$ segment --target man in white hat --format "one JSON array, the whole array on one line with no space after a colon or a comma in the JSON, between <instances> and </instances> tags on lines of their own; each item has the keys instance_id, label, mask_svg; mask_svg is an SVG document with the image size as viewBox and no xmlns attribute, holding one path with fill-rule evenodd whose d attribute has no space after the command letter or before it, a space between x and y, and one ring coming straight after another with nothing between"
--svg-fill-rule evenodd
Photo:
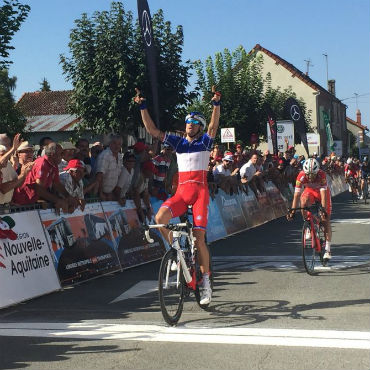
<instances>
[{"instance_id":1,"label":"man in white hat","mask_svg":"<svg viewBox=\"0 0 370 370\"><path fill-rule=\"evenodd\" d=\"M23 141L20 145L16 151L18 162L17 166L16 171L19 175L22 170L22 167L29 163L33 162L34 156L34 149L32 145L30 145L28 141Z\"/></svg>"},{"instance_id":2,"label":"man in white hat","mask_svg":"<svg viewBox=\"0 0 370 370\"><path fill-rule=\"evenodd\" d=\"M65 167L68 165L69 161L73 159L75 155L78 150L75 145L74 145L70 142L61 142L60 145L62 148L62 159L59 165L58 166L59 173L63 172Z\"/></svg>"}]
</instances>

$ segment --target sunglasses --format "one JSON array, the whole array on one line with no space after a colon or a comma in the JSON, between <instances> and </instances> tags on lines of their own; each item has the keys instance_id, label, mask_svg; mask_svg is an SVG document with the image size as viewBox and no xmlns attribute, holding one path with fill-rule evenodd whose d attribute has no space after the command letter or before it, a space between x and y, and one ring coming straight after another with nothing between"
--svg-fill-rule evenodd
<instances>
[{"instance_id":1,"label":"sunglasses","mask_svg":"<svg viewBox=\"0 0 370 370\"><path fill-rule=\"evenodd\" d=\"M191 124L200 125L201 123L200 121L195 119L190 118L186 120L186 124Z\"/></svg>"}]
</instances>

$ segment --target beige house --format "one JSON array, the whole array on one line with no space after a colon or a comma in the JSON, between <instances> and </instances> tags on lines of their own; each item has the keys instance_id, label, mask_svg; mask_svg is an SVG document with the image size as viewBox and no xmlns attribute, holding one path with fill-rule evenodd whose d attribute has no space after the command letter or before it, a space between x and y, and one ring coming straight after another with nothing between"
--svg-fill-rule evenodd
<instances>
[{"instance_id":1,"label":"beige house","mask_svg":"<svg viewBox=\"0 0 370 370\"><path fill-rule=\"evenodd\" d=\"M311 117L311 126L314 132L319 134L320 138L319 147L309 147L310 154L315 151L319 150L319 154L328 153L327 144L327 137L322 114L323 110L329 115L332 134L334 140L338 141L342 141L343 152L344 156L347 152L348 145L347 141L348 139L346 123L346 105L336 98L335 93L335 80L328 80L328 91L310 78L310 77L282 58L257 44L251 52L257 56L261 55L263 58L263 69L262 74L265 79L268 73L271 75L271 85L273 89L279 87L283 90L290 87L296 93L297 97L305 101L307 109L310 113ZM299 154L307 155L302 145L297 145L296 149Z\"/></svg>"},{"instance_id":2,"label":"beige house","mask_svg":"<svg viewBox=\"0 0 370 370\"><path fill-rule=\"evenodd\" d=\"M366 134L369 130L367 127L362 124L361 119L361 113L359 109L357 109L356 114L356 121L355 121L348 117L346 117L347 130L348 138L348 152L350 149L350 144L351 146L350 138L353 134L353 136L356 140L356 144L355 145L357 148L360 143L360 147L365 147L370 148L370 137Z\"/></svg>"}]
</instances>

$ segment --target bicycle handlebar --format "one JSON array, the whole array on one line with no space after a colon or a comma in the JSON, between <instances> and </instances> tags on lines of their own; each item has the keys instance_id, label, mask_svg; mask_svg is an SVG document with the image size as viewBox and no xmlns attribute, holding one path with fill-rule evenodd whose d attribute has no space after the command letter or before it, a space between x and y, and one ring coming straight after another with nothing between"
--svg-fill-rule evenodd
<instances>
[{"instance_id":1,"label":"bicycle handlebar","mask_svg":"<svg viewBox=\"0 0 370 370\"><path fill-rule=\"evenodd\" d=\"M315 204L311 206L292 208L288 208L288 213L290 213L292 211L302 210L311 211L313 209L317 209L319 211L326 213L326 211L322 205L320 204Z\"/></svg>"},{"instance_id":2,"label":"bicycle handlebar","mask_svg":"<svg viewBox=\"0 0 370 370\"><path fill-rule=\"evenodd\" d=\"M187 222L186 223L168 224L162 224L148 225L144 225L145 235L145 237L149 243L153 243L154 241L155 240L151 238L149 233L150 229L166 228L170 230L180 231L180 229L191 226L191 224Z\"/></svg>"}]
</instances>

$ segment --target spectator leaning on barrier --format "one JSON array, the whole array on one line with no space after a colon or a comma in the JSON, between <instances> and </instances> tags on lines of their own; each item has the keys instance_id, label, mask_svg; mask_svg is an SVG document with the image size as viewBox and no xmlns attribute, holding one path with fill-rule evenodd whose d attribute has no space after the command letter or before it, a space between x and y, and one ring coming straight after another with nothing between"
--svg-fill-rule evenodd
<instances>
[{"instance_id":1,"label":"spectator leaning on barrier","mask_svg":"<svg viewBox=\"0 0 370 370\"><path fill-rule=\"evenodd\" d=\"M81 160L77 159L70 160L65 168L63 168L64 171L60 173L60 180L63 185L70 196L76 199L79 204L82 212L84 209L86 203L84 199L84 188L82 179L85 173L85 164Z\"/></svg>"},{"instance_id":2,"label":"spectator leaning on barrier","mask_svg":"<svg viewBox=\"0 0 370 370\"><path fill-rule=\"evenodd\" d=\"M118 185L118 180L123 166L122 161L121 153L120 153L122 145L122 137L118 135L111 135L109 146L98 156L96 170L96 178L99 184L99 196L101 200L118 200L120 196L121 190Z\"/></svg>"},{"instance_id":3,"label":"spectator leaning on barrier","mask_svg":"<svg viewBox=\"0 0 370 370\"><path fill-rule=\"evenodd\" d=\"M123 206L125 205L127 196L131 186L134 172L134 168L136 161L135 156L134 154L130 152L126 152L124 156L123 157L123 166L118 181L118 185L121 189L120 200L119 198L119 203Z\"/></svg>"},{"instance_id":4,"label":"spectator leaning on barrier","mask_svg":"<svg viewBox=\"0 0 370 370\"><path fill-rule=\"evenodd\" d=\"M258 156L257 154L253 154L250 159L240 170L241 181L245 186L248 185L252 190L255 194L257 198L258 194L258 189L260 193L264 192L264 187L262 175L261 171L257 170L257 166Z\"/></svg>"},{"instance_id":5,"label":"spectator leaning on barrier","mask_svg":"<svg viewBox=\"0 0 370 370\"><path fill-rule=\"evenodd\" d=\"M97 159L99 155L104 149L103 144L100 142L96 142L94 143L93 143L90 149L91 157L90 156L91 166L91 173L94 174L96 173L96 167Z\"/></svg>"},{"instance_id":6,"label":"spectator leaning on barrier","mask_svg":"<svg viewBox=\"0 0 370 370\"><path fill-rule=\"evenodd\" d=\"M213 174L216 183L225 193L230 194L237 193L236 175L239 171L239 167L234 169L232 167L234 160L233 154L226 154L224 158L222 158L222 163L214 168Z\"/></svg>"},{"instance_id":7,"label":"spectator leaning on barrier","mask_svg":"<svg viewBox=\"0 0 370 370\"><path fill-rule=\"evenodd\" d=\"M58 144L52 142L45 147L45 155L36 159L31 171L28 174L22 186L15 189L13 196L13 203L20 205L24 205L36 203L39 199L53 203L58 213L61 208L65 212L73 212L78 205L74 199L70 197L64 186L60 183L58 165L61 160L62 147ZM55 195L59 193L61 196Z\"/></svg>"},{"instance_id":8,"label":"spectator leaning on barrier","mask_svg":"<svg viewBox=\"0 0 370 370\"><path fill-rule=\"evenodd\" d=\"M148 160L141 163L141 171L136 185L132 187L133 199L141 222L144 222L145 218L145 214L141 204L141 199L142 199L146 208L146 214L149 220L150 220L153 214L153 210L151 206L150 200L149 185L149 180L153 178L153 176L156 172L156 169L152 161Z\"/></svg>"}]
</instances>

